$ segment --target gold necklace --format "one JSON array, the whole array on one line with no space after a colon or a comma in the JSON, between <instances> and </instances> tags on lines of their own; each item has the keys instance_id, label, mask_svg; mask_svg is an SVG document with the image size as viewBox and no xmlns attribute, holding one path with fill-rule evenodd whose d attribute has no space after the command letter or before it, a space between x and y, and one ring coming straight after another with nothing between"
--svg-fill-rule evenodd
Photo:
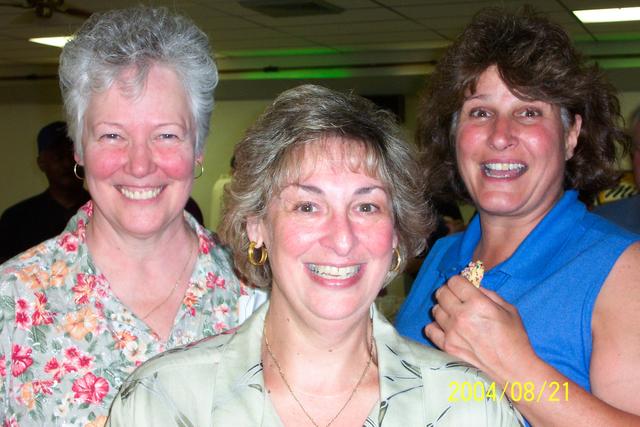
<instances>
[{"instance_id":1,"label":"gold necklace","mask_svg":"<svg viewBox=\"0 0 640 427\"><path fill-rule=\"evenodd\" d=\"M162 301L157 304L149 311L145 315L141 317L141 320L145 320L153 313L165 304L171 297L174 293L178 287L180 283L180 279L184 274L188 266L193 255L194 250L194 246L191 238L191 234L189 233L190 250L189 255L174 285L169 293Z\"/></svg>"},{"instance_id":2,"label":"gold necklace","mask_svg":"<svg viewBox=\"0 0 640 427\"><path fill-rule=\"evenodd\" d=\"M277 368L279 375L286 386L290 394L314 427L319 427L318 423L315 421L305 408L294 392L286 378L283 371L270 346L266 332L266 318L263 327L263 333L265 344L267 351ZM369 368L373 358L373 336L371 336L368 352L369 352L369 358L361 375L346 401L336 414L331 419L324 427L328 427L335 421L348 405L356 393L364 378Z\"/></svg>"}]
</instances>

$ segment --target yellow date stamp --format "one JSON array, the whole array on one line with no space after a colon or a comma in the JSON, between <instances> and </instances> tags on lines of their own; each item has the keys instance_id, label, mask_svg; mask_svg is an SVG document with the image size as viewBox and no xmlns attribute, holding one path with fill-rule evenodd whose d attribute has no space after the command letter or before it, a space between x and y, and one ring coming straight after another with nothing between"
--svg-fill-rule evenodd
<instances>
[{"instance_id":1,"label":"yellow date stamp","mask_svg":"<svg viewBox=\"0 0 640 427\"><path fill-rule=\"evenodd\" d=\"M551 382L544 381L538 388L534 382L507 382L504 388L497 386L495 382L488 384L481 381L471 382L465 381L461 382L457 381L453 381L449 383L450 393L448 399L449 402L463 402L491 400L501 401L506 398L514 402L540 402L542 401L553 402L569 401L569 382L549 381Z\"/></svg>"}]
</instances>

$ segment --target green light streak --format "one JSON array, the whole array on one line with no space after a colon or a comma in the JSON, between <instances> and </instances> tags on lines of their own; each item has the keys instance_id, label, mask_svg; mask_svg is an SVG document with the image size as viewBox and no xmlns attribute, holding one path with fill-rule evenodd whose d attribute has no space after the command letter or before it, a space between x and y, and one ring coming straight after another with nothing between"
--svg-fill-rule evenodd
<instances>
[{"instance_id":1,"label":"green light streak","mask_svg":"<svg viewBox=\"0 0 640 427\"><path fill-rule=\"evenodd\" d=\"M640 68L640 57L633 58L626 58L598 59L597 62L599 66L605 69L613 69L636 68Z\"/></svg>"},{"instance_id":2,"label":"green light streak","mask_svg":"<svg viewBox=\"0 0 640 427\"><path fill-rule=\"evenodd\" d=\"M355 74L344 68L328 68L326 69L305 69L274 71L259 71L239 72L233 73L233 76L226 76L222 73L221 77L223 78L247 80L276 80L299 79L336 79L353 77Z\"/></svg>"},{"instance_id":3,"label":"green light streak","mask_svg":"<svg viewBox=\"0 0 640 427\"><path fill-rule=\"evenodd\" d=\"M303 56L316 56L343 53L330 48L322 48L315 47L313 48L303 48L281 49L242 50L226 51L220 51L219 54L222 57L231 58L254 57L280 57Z\"/></svg>"}]
</instances>

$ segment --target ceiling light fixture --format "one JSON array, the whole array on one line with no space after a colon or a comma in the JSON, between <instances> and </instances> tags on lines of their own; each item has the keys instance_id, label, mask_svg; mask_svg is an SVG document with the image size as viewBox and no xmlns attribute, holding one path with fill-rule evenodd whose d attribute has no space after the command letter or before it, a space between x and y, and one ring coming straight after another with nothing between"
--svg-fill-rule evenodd
<instances>
[{"instance_id":1,"label":"ceiling light fixture","mask_svg":"<svg viewBox=\"0 0 640 427\"><path fill-rule=\"evenodd\" d=\"M635 21L640 20L640 7L628 7L624 8L593 9L587 10L577 10L573 11L574 15L583 23L595 23L614 22Z\"/></svg>"},{"instance_id":2,"label":"ceiling light fixture","mask_svg":"<svg viewBox=\"0 0 640 427\"><path fill-rule=\"evenodd\" d=\"M30 38L29 41L40 44L51 46L62 48L68 41L72 39L73 36L61 36L57 37L50 37Z\"/></svg>"}]
</instances>

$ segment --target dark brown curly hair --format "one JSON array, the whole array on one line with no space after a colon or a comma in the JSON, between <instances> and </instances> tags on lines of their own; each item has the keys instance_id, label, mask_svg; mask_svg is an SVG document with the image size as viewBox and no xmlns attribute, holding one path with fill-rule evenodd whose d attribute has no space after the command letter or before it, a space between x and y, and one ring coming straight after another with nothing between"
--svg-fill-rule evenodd
<instances>
[{"instance_id":1,"label":"dark brown curly hair","mask_svg":"<svg viewBox=\"0 0 640 427\"><path fill-rule=\"evenodd\" d=\"M455 139L458 113L463 105L466 92L474 93L478 78L488 67L495 65L502 79L515 95L525 100L540 100L560 107L566 131L577 113L582 117L582 126L574 156L566 162L564 185L566 189L580 190L583 194L593 194L615 184L618 175L616 168L616 142L621 144L626 153L631 139L623 129L623 122L615 89L607 81L596 65L589 65L574 47L564 29L529 8L524 8L515 14L499 8L487 8L476 14L468 26L440 60L423 93L418 118L417 140L423 151L423 163L431 197L453 197L470 202L469 195L459 174L456 162Z\"/></svg>"}]
</instances>

